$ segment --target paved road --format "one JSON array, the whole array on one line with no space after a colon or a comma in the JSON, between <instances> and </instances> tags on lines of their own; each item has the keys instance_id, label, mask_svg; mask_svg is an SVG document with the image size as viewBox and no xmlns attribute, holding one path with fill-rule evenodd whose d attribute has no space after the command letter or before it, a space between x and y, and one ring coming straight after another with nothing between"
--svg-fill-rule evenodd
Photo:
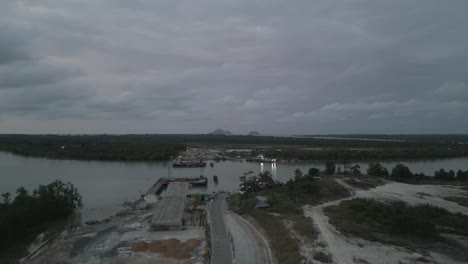
<instances>
[{"instance_id":1,"label":"paved road","mask_svg":"<svg viewBox=\"0 0 468 264\"><path fill-rule=\"evenodd\" d=\"M235 220L240 227L241 227L248 236L248 240L250 240L253 245L253 250L255 253L255 262L253 263L260 264L277 264L277 262L273 255L268 241L258 229L259 228L253 225L253 224L242 217L234 213L230 212L229 215L231 219ZM241 262L236 260L237 263L243 263ZM235 250L235 254L239 251ZM250 261L245 263L251 263L251 259ZM235 238L233 242L236 242Z\"/></svg>"},{"instance_id":2,"label":"paved road","mask_svg":"<svg viewBox=\"0 0 468 264\"><path fill-rule=\"evenodd\" d=\"M211 264L232 264L233 260L231 246L231 242L228 235L227 230L225 225L224 216L226 209L225 200L226 194L220 194L210 203L209 208L209 216L211 236L211 243L212 247L211 254Z\"/></svg>"},{"instance_id":3,"label":"paved road","mask_svg":"<svg viewBox=\"0 0 468 264\"><path fill-rule=\"evenodd\" d=\"M234 252L234 258L236 263L243 264L257 264L256 258L256 246L249 236L247 232L233 217L232 213L228 213L226 216L226 221L227 227L229 231L233 238ZM264 262L258 264L263 264Z\"/></svg>"}]
</instances>

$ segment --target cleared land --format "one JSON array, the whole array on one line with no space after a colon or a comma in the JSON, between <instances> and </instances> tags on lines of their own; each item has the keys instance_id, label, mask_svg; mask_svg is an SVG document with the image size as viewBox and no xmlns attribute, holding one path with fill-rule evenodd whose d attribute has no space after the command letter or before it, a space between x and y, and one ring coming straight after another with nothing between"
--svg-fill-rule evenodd
<instances>
[{"instance_id":1,"label":"cleared land","mask_svg":"<svg viewBox=\"0 0 468 264\"><path fill-rule=\"evenodd\" d=\"M439 245L445 246L445 250L431 248L424 244L417 244L402 240L396 240L396 244L385 240L385 244L369 237L373 228L378 228L377 224L365 220L366 214L360 218L353 213L352 221L346 221L344 216L339 213L347 215L339 210L334 210L335 216L330 223L329 218L324 212L324 208L339 208L342 202L345 206L350 200L358 197L383 201L384 207L377 203L374 209L377 213L385 209L385 204L391 204L395 202L403 202L411 206L418 206L422 204L428 204L442 208L452 217L464 219L467 213L466 208L452 201L447 201L441 197L452 195L456 195L462 192L459 188L430 185L411 185L392 182L366 191L349 185L342 181L338 181L355 193L352 197L329 202L316 206L307 205L303 207L306 216L313 218L314 224L319 232L318 239L321 243L323 250L331 255L334 263L341 263L345 264L354 263L394 263L398 264L405 263L466 263L466 257L460 251L459 246L464 247L464 242L467 238L461 235L465 227L460 228L456 235L448 233L446 229L440 229L435 237L440 238ZM353 221L358 219L364 223L364 227L372 228L369 231L358 229L362 233L354 233L344 228L346 224L356 228ZM339 214L342 218L343 223L337 224ZM448 241L448 236L454 243ZM347 204L352 208L354 206Z\"/></svg>"},{"instance_id":2,"label":"cleared land","mask_svg":"<svg viewBox=\"0 0 468 264\"><path fill-rule=\"evenodd\" d=\"M342 232L363 238L370 241L377 241L389 244L408 247L414 250L423 248L432 251L451 254L462 259L468 260L468 255L463 253L465 249L454 241L443 237L444 233L460 235L468 235L468 216L451 213L446 210L436 207L428 205L408 206L402 202L397 202L385 203L370 199L355 198L355 199L341 202L339 205L325 208L325 214L330 218L330 222Z\"/></svg>"}]
</instances>

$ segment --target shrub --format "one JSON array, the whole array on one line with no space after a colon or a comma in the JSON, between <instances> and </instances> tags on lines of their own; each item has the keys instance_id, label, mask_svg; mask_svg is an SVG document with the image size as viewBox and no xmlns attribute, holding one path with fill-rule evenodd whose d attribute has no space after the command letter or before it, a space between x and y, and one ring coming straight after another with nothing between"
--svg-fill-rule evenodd
<instances>
[{"instance_id":1,"label":"shrub","mask_svg":"<svg viewBox=\"0 0 468 264\"><path fill-rule=\"evenodd\" d=\"M314 259L319 261L323 263L332 263L332 259L331 255L323 253L324 252L316 252L313 256Z\"/></svg>"}]
</instances>

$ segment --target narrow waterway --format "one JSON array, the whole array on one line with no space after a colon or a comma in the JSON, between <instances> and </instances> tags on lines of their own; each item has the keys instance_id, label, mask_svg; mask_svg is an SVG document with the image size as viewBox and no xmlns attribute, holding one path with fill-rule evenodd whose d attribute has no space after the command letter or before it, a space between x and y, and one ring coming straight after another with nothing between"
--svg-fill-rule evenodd
<instances>
[{"instance_id":1,"label":"narrow waterway","mask_svg":"<svg viewBox=\"0 0 468 264\"><path fill-rule=\"evenodd\" d=\"M169 175L173 177L197 177L203 174L209 178L209 184L205 192L222 190L229 191L237 191L239 183L239 176L248 171L258 172L267 170L271 172L277 180L286 181L294 176L294 170L298 168L304 172L313 167L324 169L324 162L309 162L298 164L266 164L231 161L214 163L214 169L209 166L205 168L183 168L177 169L169 168L170 163L166 162L136 163L53 160L38 158L27 158L0 152L0 193L10 192L14 193L21 186L31 190L42 184L47 184L57 179L74 184L79 190L83 197L84 207L82 212L83 220L96 219L101 219L114 214L121 210L123 202L135 200L151 186L158 179ZM380 162L390 169L398 163L404 163L414 172L421 172L431 175L440 168L458 170L468 170L468 158L455 158L450 159L423 161L408 161ZM361 162L361 171L366 171L368 162ZM213 175L217 175L219 179L219 185L213 184Z\"/></svg>"}]
</instances>

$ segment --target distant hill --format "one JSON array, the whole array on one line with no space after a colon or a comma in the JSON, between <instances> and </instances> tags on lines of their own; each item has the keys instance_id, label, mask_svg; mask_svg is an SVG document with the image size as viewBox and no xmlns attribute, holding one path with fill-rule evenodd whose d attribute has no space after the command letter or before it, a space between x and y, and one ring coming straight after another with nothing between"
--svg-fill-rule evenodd
<instances>
[{"instance_id":1,"label":"distant hill","mask_svg":"<svg viewBox=\"0 0 468 264\"><path fill-rule=\"evenodd\" d=\"M260 133L256 131L252 131L247 134L250 136L260 136Z\"/></svg>"},{"instance_id":2,"label":"distant hill","mask_svg":"<svg viewBox=\"0 0 468 264\"><path fill-rule=\"evenodd\" d=\"M233 135L231 134L233 133L228 130L217 129L208 134L213 135Z\"/></svg>"}]
</instances>

